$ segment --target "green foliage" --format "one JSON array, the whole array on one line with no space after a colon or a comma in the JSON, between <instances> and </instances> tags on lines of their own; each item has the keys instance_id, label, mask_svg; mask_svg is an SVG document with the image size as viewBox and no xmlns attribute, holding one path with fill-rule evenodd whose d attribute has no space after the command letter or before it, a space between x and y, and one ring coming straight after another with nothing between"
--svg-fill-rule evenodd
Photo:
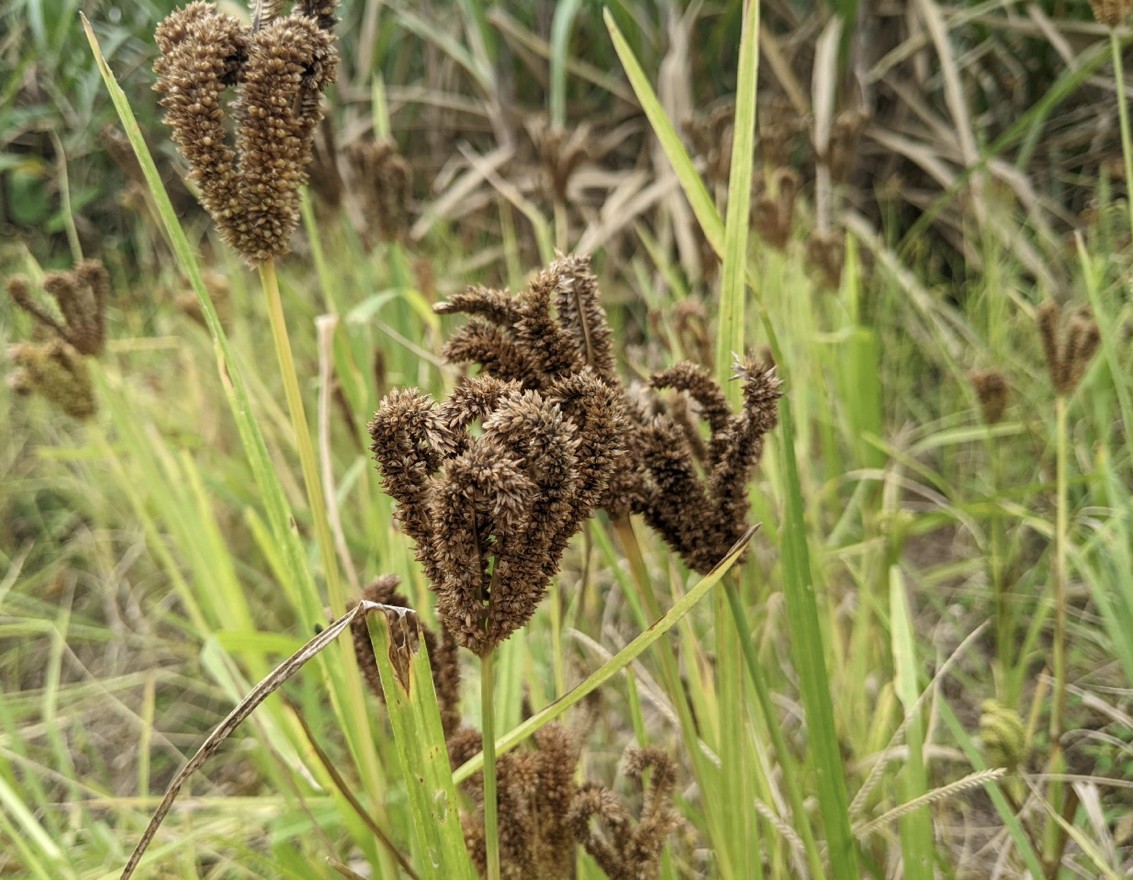
<instances>
[{"instance_id":1,"label":"green foliage","mask_svg":"<svg viewBox=\"0 0 1133 891\"><path fill-rule=\"evenodd\" d=\"M43 269L71 265L76 246L105 260L115 279L108 354L93 368L101 415L82 426L38 400L0 391L0 444L0 877L85 878L116 876L168 781L236 700L334 613L330 564L340 565L347 602L377 573L394 573L427 626L434 602L366 450L366 422L393 385L447 391L459 371L438 360L449 325L430 303L474 283L518 287L554 249L592 251L624 375L637 379L686 357L723 371L733 352L771 350L788 385L779 428L748 490L757 532L728 566L700 578L643 525L599 515L576 539L534 620L495 654L497 751L527 747L551 720L586 729L579 777L617 787L618 755L629 743L664 747L679 765L675 802L685 821L662 858L662 878L1101 876L1129 873L1129 688L1133 683L1133 372L1126 122L1113 116L1112 55L1127 38L1081 27L1088 3L1022 18L1005 3L917 1L865 43L859 3L608 4L352 3L341 9L342 76L329 104L347 194L336 204L312 188L293 257L278 267L283 311L324 498L311 511L283 382L270 355L261 287L185 207L169 200L177 170L151 96L152 26L174 3L99 4L88 16L110 67L100 68L78 26L78 0L0 0L1 271L42 281ZM209 760L141 863L146 877L333 878L337 871L387 879L405 874L371 829L377 824L424 878L472 875L459 821L472 802L460 786L484 766L481 754L450 771L425 647L410 659L408 692L391 673L387 620L371 618L387 704L367 696L345 640L287 683ZM377 122L414 168L410 231L397 243L373 243L347 157ZM1034 313L1047 297L1091 312L1099 327L1098 353L1057 417ZM784 162L803 182L783 251L749 225L776 171L766 157L780 98L804 126ZM879 100L844 181L811 151L819 96L832 101L830 126L861 97L860 71ZM143 169L148 198L123 208L121 174L96 134L118 116ZM733 95L736 115L715 136L733 157L720 178L694 127ZM1005 414L988 420L967 372L997 370L1009 385ZM543 115L583 145L573 167L557 169ZM813 251L815 234L841 236L842 261L832 286ZM481 691L477 665L464 660L463 718L476 726ZM0 350L37 334L19 314L0 308ZM840 14L830 69L813 42ZM1011 717L1009 759L983 703ZM1055 618L1063 619L1066 660L1052 681ZM1062 740L1049 738L1059 689L1066 696ZM173 306L189 290L203 329ZM601 877L595 859L579 854L578 876Z\"/></svg>"}]
</instances>

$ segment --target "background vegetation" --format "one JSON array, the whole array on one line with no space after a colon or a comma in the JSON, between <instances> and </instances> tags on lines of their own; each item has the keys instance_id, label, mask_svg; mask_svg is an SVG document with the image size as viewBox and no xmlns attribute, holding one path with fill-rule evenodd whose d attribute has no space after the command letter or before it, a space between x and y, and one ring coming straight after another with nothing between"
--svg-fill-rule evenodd
<instances>
[{"instance_id":1,"label":"background vegetation","mask_svg":"<svg viewBox=\"0 0 1133 891\"><path fill-rule=\"evenodd\" d=\"M1130 209L1114 67L1131 35L1094 22L1089 3L843 1L762 3L755 149L732 157L743 10L740 3L356 3L341 9L342 66L318 149L303 230L280 274L296 363L341 532L342 571L353 589L388 571L428 617L431 599L366 450L365 424L391 386L447 391L459 372L437 358L448 329L429 304L474 282L519 289L556 251L592 253L625 376L639 379L684 357L716 368L721 313L735 313L747 277L746 311L722 330L754 352L775 339L787 409L750 489L757 531L735 583L742 623L719 586L566 720L590 721L580 772L634 795L618 766L628 744L662 745L680 762L675 801L685 821L662 859L662 876L1129 876L1133 835L1133 547ZM108 351L91 367L100 411L80 424L45 400L0 393L0 794L0 876L97 878L117 874L170 778L247 689L328 620L321 563L278 372L264 349L268 321L256 277L222 247L186 185L152 95L153 28L173 2L81 4L143 130L226 328L231 360L221 367L185 270L171 249L78 21L79 1L1 0L0 18L0 272L31 278L97 256L112 274ZM317 747L420 871L422 863L396 730L332 648L289 682L208 763L174 809L139 871L147 877L334 877L337 870L396 877L399 867L327 772ZM578 537L536 618L500 650L495 723L505 733L597 670L688 593L700 580L643 525L635 529L643 561L604 516ZM1056 399L1035 318L1044 300L1090 310L1100 329L1099 351L1074 393ZM260 467L228 406L235 377L272 462ZM751 240L724 223L751 160ZM998 418L980 398L971 371L1002 374L1008 401ZM29 340L31 321L6 302L0 308L0 344ZM466 665L465 717L480 724L476 667ZM273 491L294 515L297 537L281 526ZM602 874L580 853L579 877Z\"/></svg>"}]
</instances>

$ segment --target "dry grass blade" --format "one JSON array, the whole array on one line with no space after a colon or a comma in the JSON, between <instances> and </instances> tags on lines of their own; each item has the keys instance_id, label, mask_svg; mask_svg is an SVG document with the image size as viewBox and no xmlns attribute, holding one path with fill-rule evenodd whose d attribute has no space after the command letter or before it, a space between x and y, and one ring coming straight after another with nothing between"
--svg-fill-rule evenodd
<instances>
[{"instance_id":1,"label":"dry grass blade","mask_svg":"<svg viewBox=\"0 0 1133 891\"><path fill-rule=\"evenodd\" d=\"M842 27L842 19L833 15L816 43L815 60L812 75L812 88L814 111L814 144L819 159L816 169L816 214L818 231L823 232L828 230L832 221L833 200L829 158L830 136L834 115L835 94L837 85L837 53Z\"/></svg>"},{"instance_id":2,"label":"dry grass blade","mask_svg":"<svg viewBox=\"0 0 1133 891\"><path fill-rule=\"evenodd\" d=\"M346 879L351 880L356 880L367 881L366 877L361 875L346 865L335 859L329 857L325 860L332 868Z\"/></svg>"},{"instance_id":3,"label":"dry grass blade","mask_svg":"<svg viewBox=\"0 0 1133 891\"><path fill-rule=\"evenodd\" d=\"M1003 767L990 770L978 771L946 786L933 790L886 813L871 822L854 827L854 835L858 840L862 840L900 818L921 808L964 792L1000 778L1007 772Z\"/></svg>"},{"instance_id":4,"label":"dry grass blade","mask_svg":"<svg viewBox=\"0 0 1133 891\"><path fill-rule=\"evenodd\" d=\"M316 655L332 643L358 617L372 611L392 608L363 599L347 613L309 641L255 686L249 693L213 731L194 755L175 776L120 876L124 880L130 878L184 785L232 732L258 708L260 704Z\"/></svg>"},{"instance_id":5,"label":"dry grass blade","mask_svg":"<svg viewBox=\"0 0 1133 891\"><path fill-rule=\"evenodd\" d=\"M1097 866L1104 877L1114 881L1122 878L1106 860L1104 853L1094 843L1079 827L1070 822L1061 814L1053 808L1042 791L1031 777L1024 775L1023 778L1035 799L1047 813L1050 818L1073 840L1087 857ZM1054 863L1055 869L1060 864Z\"/></svg>"},{"instance_id":6,"label":"dry grass blade","mask_svg":"<svg viewBox=\"0 0 1133 891\"><path fill-rule=\"evenodd\" d=\"M420 241L436 223L443 219L450 219L454 214L458 205L479 188L488 178L488 174L496 171L511 159L514 154L514 148L501 146L479 159L477 164L470 164L470 169L461 176L427 208L410 230L409 236L412 241Z\"/></svg>"}]
</instances>

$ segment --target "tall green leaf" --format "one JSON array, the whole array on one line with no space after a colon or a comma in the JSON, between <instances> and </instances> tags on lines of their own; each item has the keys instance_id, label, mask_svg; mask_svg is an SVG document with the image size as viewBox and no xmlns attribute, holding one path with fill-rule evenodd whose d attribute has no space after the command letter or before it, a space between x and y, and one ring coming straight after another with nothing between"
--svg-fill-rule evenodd
<instances>
[{"instance_id":1,"label":"tall green leaf","mask_svg":"<svg viewBox=\"0 0 1133 891\"><path fill-rule=\"evenodd\" d=\"M396 745L397 755L405 782L413 832L416 868L423 878L446 879L474 879L476 874L465 845L459 817L458 804L434 687L428 653L418 628L416 615L413 611L385 608L369 613L367 619Z\"/></svg>"}]
</instances>

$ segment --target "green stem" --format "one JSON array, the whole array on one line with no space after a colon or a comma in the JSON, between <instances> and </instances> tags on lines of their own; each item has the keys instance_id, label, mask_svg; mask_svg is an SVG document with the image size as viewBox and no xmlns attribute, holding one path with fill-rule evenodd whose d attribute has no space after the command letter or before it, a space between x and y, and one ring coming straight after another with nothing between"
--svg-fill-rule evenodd
<instances>
[{"instance_id":1,"label":"green stem","mask_svg":"<svg viewBox=\"0 0 1133 891\"><path fill-rule=\"evenodd\" d=\"M1056 416L1056 494L1053 581L1055 621L1052 650L1053 696L1051 705L1049 774L1063 773L1064 764L1061 742L1065 724L1067 681L1065 642L1066 632L1066 577L1067 501L1067 396L1058 393L1055 400ZM1047 824L1045 836L1045 862L1047 878L1057 877L1066 832L1052 817ZM1064 797L1064 790L1062 781L1051 781L1048 792L1048 800L1053 813L1061 813Z\"/></svg>"},{"instance_id":2,"label":"green stem","mask_svg":"<svg viewBox=\"0 0 1133 891\"><path fill-rule=\"evenodd\" d=\"M996 609L996 651L1000 670L1001 694L1002 702L1013 709L1018 706L1018 691L1015 683L1014 624L1009 593L1006 589L1005 569L1007 562L1007 540L1003 513L997 511L990 517L990 552L988 561ZM1002 459L997 440L989 440L988 445L993 491L1004 491Z\"/></svg>"},{"instance_id":3,"label":"green stem","mask_svg":"<svg viewBox=\"0 0 1133 891\"><path fill-rule=\"evenodd\" d=\"M268 303L272 332L304 479L307 497L324 566L328 591L329 604L334 615L342 615L345 611L345 598L343 592L312 441L303 405L296 373L273 260L259 266L261 280Z\"/></svg>"},{"instance_id":4,"label":"green stem","mask_svg":"<svg viewBox=\"0 0 1133 891\"><path fill-rule=\"evenodd\" d=\"M1054 569L1055 621L1053 648L1053 661L1054 689L1051 720L1051 740L1053 751L1059 751L1065 720L1067 684L1065 642L1066 632L1066 550L1067 528L1067 459L1068 445L1067 422L1067 398L1060 394L1056 399L1056 512Z\"/></svg>"},{"instance_id":5,"label":"green stem","mask_svg":"<svg viewBox=\"0 0 1133 891\"><path fill-rule=\"evenodd\" d=\"M491 880L500 880L499 837L497 803L496 758L494 708L494 648L481 656L481 688L483 771L484 815L486 859L486 879Z\"/></svg>"},{"instance_id":6,"label":"green stem","mask_svg":"<svg viewBox=\"0 0 1133 891\"><path fill-rule=\"evenodd\" d=\"M1110 28L1111 53L1113 61L1118 106L1120 131L1124 162L1127 191L1126 205L1129 216L1130 234L1133 235L1133 141L1130 134L1130 122L1126 101L1121 48L1116 30Z\"/></svg>"},{"instance_id":7,"label":"green stem","mask_svg":"<svg viewBox=\"0 0 1133 891\"><path fill-rule=\"evenodd\" d=\"M325 572L329 604L333 615L340 616L346 612L344 595L313 445L303 406L273 260L259 266L260 277L267 300L273 337L305 484L307 496ZM364 784L375 806L384 800L384 783L368 721L364 693L354 651L348 636L343 636L338 643L345 667L343 713L350 716L353 725L348 735L353 756L359 765ZM392 862L384 848L378 848L384 874L395 874Z\"/></svg>"}]
</instances>

